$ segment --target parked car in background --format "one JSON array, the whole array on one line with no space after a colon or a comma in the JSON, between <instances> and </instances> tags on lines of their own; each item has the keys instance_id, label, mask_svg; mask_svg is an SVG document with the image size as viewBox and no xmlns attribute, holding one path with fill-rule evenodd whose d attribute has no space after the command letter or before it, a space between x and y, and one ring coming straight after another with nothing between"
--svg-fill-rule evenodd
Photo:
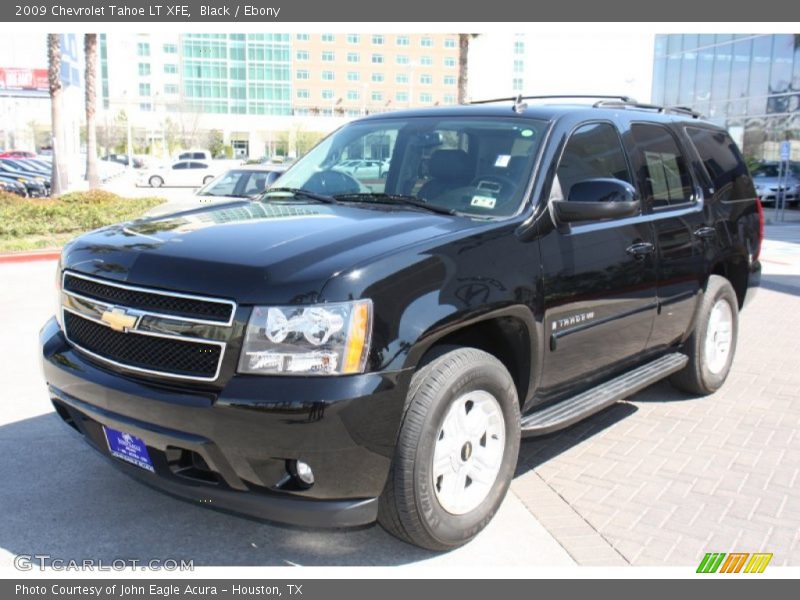
<instances>
[{"instance_id":1,"label":"parked car in background","mask_svg":"<svg viewBox=\"0 0 800 600\"><path fill-rule=\"evenodd\" d=\"M384 177L388 171L389 165L388 159L383 160L377 159L352 159L340 163L334 167L337 170L344 172L361 180L370 179L380 179Z\"/></svg>"},{"instance_id":2,"label":"parked car in background","mask_svg":"<svg viewBox=\"0 0 800 600\"><path fill-rule=\"evenodd\" d=\"M25 185L11 178L7 178L0 176L0 192L10 193L22 196L27 196L27 191Z\"/></svg>"},{"instance_id":3,"label":"parked car in background","mask_svg":"<svg viewBox=\"0 0 800 600\"><path fill-rule=\"evenodd\" d=\"M0 158L34 158L37 156L36 153L30 151L16 150L9 150L0 153Z\"/></svg>"},{"instance_id":4,"label":"parked car in background","mask_svg":"<svg viewBox=\"0 0 800 600\"><path fill-rule=\"evenodd\" d=\"M129 165L129 158L127 154L108 154L100 158L101 161L106 161L118 163L127 166ZM144 162L141 158L134 156L132 160L133 162L133 167L138 169L144 167Z\"/></svg>"},{"instance_id":5,"label":"parked car in background","mask_svg":"<svg viewBox=\"0 0 800 600\"><path fill-rule=\"evenodd\" d=\"M21 185L23 195L30 197L45 197L49 195L49 187L46 187L43 182L38 181L31 177L18 173L14 173L0 170L0 181L9 182L16 185L11 186L17 194Z\"/></svg>"},{"instance_id":6,"label":"parked car in background","mask_svg":"<svg viewBox=\"0 0 800 600\"><path fill-rule=\"evenodd\" d=\"M8 159L0 158L0 174L7 176L11 176L19 182L25 184L28 189L28 195L37 197L50 195L51 177L40 172L17 168L19 167L13 164L13 159Z\"/></svg>"},{"instance_id":7,"label":"parked car in background","mask_svg":"<svg viewBox=\"0 0 800 600\"><path fill-rule=\"evenodd\" d=\"M51 163L43 163L34 159L14 158L0 158L4 163L20 171L28 171L34 173L39 173L50 178L52 171L52 167Z\"/></svg>"},{"instance_id":8,"label":"parked car in background","mask_svg":"<svg viewBox=\"0 0 800 600\"><path fill-rule=\"evenodd\" d=\"M220 199L226 198L233 199L255 197L261 194L276 181L287 168L285 165L274 165L250 165L231 169L222 174L197 191L196 196L207 200L212 197Z\"/></svg>"},{"instance_id":9,"label":"parked car in background","mask_svg":"<svg viewBox=\"0 0 800 600\"><path fill-rule=\"evenodd\" d=\"M144 170L138 177L137 185L155 187L169 186L178 187L199 187L208 183L214 179L224 167L211 161L191 160L179 160L167 165Z\"/></svg>"},{"instance_id":10,"label":"parked car in background","mask_svg":"<svg viewBox=\"0 0 800 600\"><path fill-rule=\"evenodd\" d=\"M179 152L175 157L175 160L197 160L210 161L214 158L209 150L196 149Z\"/></svg>"},{"instance_id":11,"label":"parked car in background","mask_svg":"<svg viewBox=\"0 0 800 600\"><path fill-rule=\"evenodd\" d=\"M762 204L774 206L782 188L784 189L786 202L796 204L800 199L800 163L790 161L788 175L780 174L780 164L776 162L764 162L753 170L752 174L757 196L761 198Z\"/></svg>"}]
</instances>

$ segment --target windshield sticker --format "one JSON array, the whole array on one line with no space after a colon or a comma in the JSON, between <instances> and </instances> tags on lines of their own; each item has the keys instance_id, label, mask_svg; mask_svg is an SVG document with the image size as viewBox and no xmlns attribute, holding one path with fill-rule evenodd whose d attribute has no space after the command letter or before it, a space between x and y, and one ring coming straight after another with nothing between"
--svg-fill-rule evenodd
<instances>
[{"instance_id":1,"label":"windshield sticker","mask_svg":"<svg viewBox=\"0 0 800 600\"><path fill-rule=\"evenodd\" d=\"M476 195L472 199L470 204L474 207L493 209L496 204L496 199L492 197Z\"/></svg>"},{"instance_id":2,"label":"windshield sticker","mask_svg":"<svg viewBox=\"0 0 800 600\"><path fill-rule=\"evenodd\" d=\"M495 167L499 167L503 168L507 167L510 161L511 156L509 155L498 155L498 156L495 163Z\"/></svg>"},{"instance_id":3,"label":"windshield sticker","mask_svg":"<svg viewBox=\"0 0 800 600\"><path fill-rule=\"evenodd\" d=\"M525 129L520 132L520 135L523 137L530 137L532 136L534 132L533 131L529 129Z\"/></svg>"}]
</instances>

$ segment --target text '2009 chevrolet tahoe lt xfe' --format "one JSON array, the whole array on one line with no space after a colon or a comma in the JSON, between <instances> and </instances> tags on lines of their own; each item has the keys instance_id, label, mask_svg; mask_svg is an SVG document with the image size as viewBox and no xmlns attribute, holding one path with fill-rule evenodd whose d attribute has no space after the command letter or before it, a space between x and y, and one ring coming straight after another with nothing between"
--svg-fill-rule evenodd
<instances>
[{"instance_id":1,"label":"text '2009 chevrolet tahoe lt xfe'","mask_svg":"<svg viewBox=\"0 0 800 600\"><path fill-rule=\"evenodd\" d=\"M352 122L322 141L259 198L106 227L79 237L64 248L58 270L58 313L40 332L44 373L57 414L121 469L151 485L203 505L298 525L343 527L378 522L398 537L428 549L444 550L468 542L489 522L507 491L515 469L521 436L545 434L567 426L665 377L691 394L709 394L723 385L735 354L738 312L758 286L763 219L751 179L737 147L725 131L684 110L665 110L622 99L599 98L595 105L526 104L519 98L484 104L376 115ZM383 173L352 172L340 165L367 158L387 165Z\"/></svg>"}]
</instances>

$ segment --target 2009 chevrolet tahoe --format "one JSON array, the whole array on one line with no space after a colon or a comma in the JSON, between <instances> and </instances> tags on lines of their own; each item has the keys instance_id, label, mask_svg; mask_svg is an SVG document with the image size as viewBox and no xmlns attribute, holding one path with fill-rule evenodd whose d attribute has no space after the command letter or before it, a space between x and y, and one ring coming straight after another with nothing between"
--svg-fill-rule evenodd
<instances>
[{"instance_id":1,"label":"2009 chevrolet tahoe","mask_svg":"<svg viewBox=\"0 0 800 600\"><path fill-rule=\"evenodd\" d=\"M121 469L151 485L203 505L306 526L352 526L377 521L398 537L428 549L443 550L468 542L489 522L505 495L514 472L521 436L545 434L566 427L665 377L691 394L709 394L722 386L731 367L737 339L737 315L759 284L763 217L748 170L728 133L687 111L642 105L623 98L597 98L595 105L528 104L520 97L476 105L374 115L348 124L321 142L260 197L102 228L77 238L64 248L57 274L58 312L40 332L44 373L57 414ZM384 172L349 170L341 166L353 160L380 160Z\"/></svg>"}]
</instances>

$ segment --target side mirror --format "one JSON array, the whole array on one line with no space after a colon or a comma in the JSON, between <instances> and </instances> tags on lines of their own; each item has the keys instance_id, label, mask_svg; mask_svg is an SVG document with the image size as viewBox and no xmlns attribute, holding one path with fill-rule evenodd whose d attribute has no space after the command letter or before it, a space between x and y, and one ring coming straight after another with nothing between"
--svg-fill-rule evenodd
<instances>
[{"instance_id":1,"label":"side mirror","mask_svg":"<svg viewBox=\"0 0 800 600\"><path fill-rule=\"evenodd\" d=\"M628 183L614 178L597 178L582 181L574 184L571 188L569 194L569 200L553 200L552 205L554 218L558 224L585 221L592 221L633 216L638 214L640 204L636 197L636 192L634 187Z\"/></svg>"}]
</instances>

